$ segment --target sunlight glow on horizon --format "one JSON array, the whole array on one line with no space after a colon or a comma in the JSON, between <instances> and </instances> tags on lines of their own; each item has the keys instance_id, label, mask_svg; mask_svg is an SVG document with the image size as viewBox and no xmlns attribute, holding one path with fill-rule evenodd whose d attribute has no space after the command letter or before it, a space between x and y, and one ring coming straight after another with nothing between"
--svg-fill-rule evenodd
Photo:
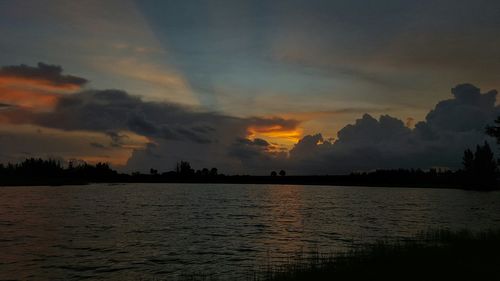
<instances>
[{"instance_id":1,"label":"sunlight glow on horizon","mask_svg":"<svg viewBox=\"0 0 500 281\"><path fill-rule=\"evenodd\" d=\"M283 148L290 149L299 141L302 136L303 130L300 128L285 128L281 125L265 126L254 126L247 127L247 138L252 140L259 139L263 139L269 142L269 143L278 145L278 147Z\"/></svg>"}]
</instances>

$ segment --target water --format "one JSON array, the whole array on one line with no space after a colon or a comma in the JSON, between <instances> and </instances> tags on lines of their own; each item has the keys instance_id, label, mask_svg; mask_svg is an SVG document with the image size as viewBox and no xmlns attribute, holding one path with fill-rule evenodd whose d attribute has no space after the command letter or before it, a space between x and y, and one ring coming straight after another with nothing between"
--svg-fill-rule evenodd
<instances>
[{"instance_id":1,"label":"water","mask_svg":"<svg viewBox=\"0 0 500 281\"><path fill-rule=\"evenodd\" d=\"M500 227L500 192L485 193L457 190L397 188L351 187L193 184L128 184L115 186L101 185L49 187L0 187L0 279L39 280L81 280L86 278L104 280L173 280L181 274L200 272L214 274L222 279L231 279L248 274L270 262L278 262L302 251L334 252L343 250L361 243L378 240L410 237L423 230L440 228L481 230Z\"/></svg>"}]
</instances>

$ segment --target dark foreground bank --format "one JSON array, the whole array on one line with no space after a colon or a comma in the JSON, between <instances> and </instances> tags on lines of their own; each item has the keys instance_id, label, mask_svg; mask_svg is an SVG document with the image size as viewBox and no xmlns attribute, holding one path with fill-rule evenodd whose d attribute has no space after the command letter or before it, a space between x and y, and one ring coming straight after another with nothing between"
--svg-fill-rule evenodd
<instances>
[{"instance_id":1,"label":"dark foreground bank","mask_svg":"<svg viewBox=\"0 0 500 281\"><path fill-rule=\"evenodd\" d=\"M411 241L396 243L382 242L333 257L313 257L307 261L290 262L289 264L276 268L267 273L265 280L277 281L282 280L500 280L500 231L492 231L476 234L466 231L457 232L443 231L428 233Z\"/></svg>"},{"instance_id":2,"label":"dark foreground bank","mask_svg":"<svg viewBox=\"0 0 500 281\"><path fill-rule=\"evenodd\" d=\"M443 230L420 235L414 239L395 243L381 242L356 249L346 253L324 256L317 254L292 258L287 264L276 266L271 266L263 272L256 273L250 280L274 281L331 280L487 280L500 280L500 231L488 231L474 234L468 231L452 232ZM207 276L189 276L184 280L217 280Z\"/></svg>"}]
</instances>

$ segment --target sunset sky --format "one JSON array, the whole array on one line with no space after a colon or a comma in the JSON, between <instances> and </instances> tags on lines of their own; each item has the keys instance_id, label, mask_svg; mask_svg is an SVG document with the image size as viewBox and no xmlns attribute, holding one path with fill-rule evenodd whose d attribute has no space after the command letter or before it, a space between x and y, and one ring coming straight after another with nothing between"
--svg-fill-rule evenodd
<instances>
[{"instance_id":1,"label":"sunset sky","mask_svg":"<svg viewBox=\"0 0 500 281\"><path fill-rule=\"evenodd\" d=\"M500 2L455 0L431 1L136 1L31 1L0 1L0 162L16 162L27 157L51 157L63 160L79 159L90 162L108 162L122 171L171 170L177 161L188 160L197 168L215 166L227 173L267 174L271 169L285 169L293 174L331 174L378 168L402 168L460 167L462 150L487 140L483 131L500 113L494 89L500 89Z\"/></svg>"}]
</instances>

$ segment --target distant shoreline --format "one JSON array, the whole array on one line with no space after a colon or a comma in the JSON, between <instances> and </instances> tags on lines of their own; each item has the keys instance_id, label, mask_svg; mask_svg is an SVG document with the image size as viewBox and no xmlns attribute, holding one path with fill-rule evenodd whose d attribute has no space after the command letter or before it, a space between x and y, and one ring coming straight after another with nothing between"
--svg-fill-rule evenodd
<instances>
[{"instance_id":1,"label":"distant shoreline","mask_svg":"<svg viewBox=\"0 0 500 281\"><path fill-rule=\"evenodd\" d=\"M130 174L118 172L105 163L98 163L94 165L85 163L77 165L71 163L66 167L56 160L50 159L49 160L30 158L18 164L0 165L0 186L7 186L72 185L82 185L90 183L192 183L205 184L209 183L230 184L265 184L300 185L351 186L408 187L421 188L447 188L471 190L494 190L499 189L499 175L495 169L467 169L454 171L432 169L426 170L414 169L377 170L369 172L357 172L341 175L287 175L284 170L272 171L268 176L244 175L227 175L219 173L217 168L206 168L194 170L188 162L182 161L176 165L175 170L161 173L155 169L150 169L150 173L134 172Z\"/></svg>"},{"instance_id":2,"label":"distant shoreline","mask_svg":"<svg viewBox=\"0 0 500 281\"><path fill-rule=\"evenodd\" d=\"M354 181L352 175L320 176L220 176L212 178L185 178L179 177L166 179L143 175L140 180L128 175L123 175L115 180L91 181L64 179L53 180L43 179L17 180L12 179L5 181L0 181L0 186L52 186L75 185L85 185L97 183L110 184L143 183L164 183L209 184L260 184L283 185L331 186L362 187L383 187L406 188L428 188L451 189L474 190L485 190L485 188L477 188L474 184L453 182L435 182L431 183L421 182L410 182L390 180L382 181L371 181L362 180ZM499 186L486 188L486 190L500 190Z\"/></svg>"}]
</instances>

